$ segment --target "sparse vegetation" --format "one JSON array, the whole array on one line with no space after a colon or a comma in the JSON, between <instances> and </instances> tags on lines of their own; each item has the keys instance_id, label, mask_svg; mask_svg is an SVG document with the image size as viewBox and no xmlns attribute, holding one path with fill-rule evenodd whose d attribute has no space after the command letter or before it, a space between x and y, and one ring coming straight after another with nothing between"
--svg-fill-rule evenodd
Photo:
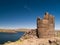
<instances>
[{"instance_id":1,"label":"sparse vegetation","mask_svg":"<svg viewBox=\"0 0 60 45\"><path fill-rule=\"evenodd\" d=\"M55 38L49 38L47 39L43 38L39 39L34 37L32 38L33 37L29 37L29 35L23 35L25 36L21 38L23 39L20 39L15 42L8 42L3 45L28 45L26 44L33 45L50 45L48 41L49 40L53 41L52 42L51 45L60 45L60 33L59 32L55 34L57 34L57 37Z\"/></svg>"}]
</instances>

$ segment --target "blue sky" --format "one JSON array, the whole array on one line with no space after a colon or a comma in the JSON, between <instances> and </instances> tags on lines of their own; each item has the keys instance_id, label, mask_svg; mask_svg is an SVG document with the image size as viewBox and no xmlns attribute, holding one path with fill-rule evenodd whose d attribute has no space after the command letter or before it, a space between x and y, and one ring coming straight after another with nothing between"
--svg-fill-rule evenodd
<instances>
[{"instance_id":1,"label":"blue sky","mask_svg":"<svg viewBox=\"0 0 60 45\"><path fill-rule=\"evenodd\" d=\"M46 11L55 16L55 29L60 29L60 0L0 0L0 28L36 28L36 19L39 15L42 19L44 15L44 14Z\"/></svg>"}]
</instances>

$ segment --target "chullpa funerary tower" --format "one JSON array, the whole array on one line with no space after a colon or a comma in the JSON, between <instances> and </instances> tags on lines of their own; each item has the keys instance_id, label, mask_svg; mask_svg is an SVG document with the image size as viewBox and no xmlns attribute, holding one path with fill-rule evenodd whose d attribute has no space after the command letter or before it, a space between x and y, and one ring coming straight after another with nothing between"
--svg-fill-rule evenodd
<instances>
[{"instance_id":1,"label":"chullpa funerary tower","mask_svg":"<svg viewBox=\"0 0 60 45\"><path fill-rule=\"evenodd\" d=\"M38 16L37 21L37 34L39 38L52 37L54 37L54 33L55 25L54 20L54 16L53 16L49 14L47 13L49 12L46 12L43 19L40 19Z\"/></svg>"}]
</instances>

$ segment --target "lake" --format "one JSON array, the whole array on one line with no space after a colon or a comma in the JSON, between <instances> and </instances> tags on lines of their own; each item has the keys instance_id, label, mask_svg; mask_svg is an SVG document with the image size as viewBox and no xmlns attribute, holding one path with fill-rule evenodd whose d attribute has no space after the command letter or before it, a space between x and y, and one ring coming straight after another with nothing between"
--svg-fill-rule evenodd
<instances>
[{"instance_id":1,"label":"lake","mask_svg":"<svg viewBox=\"0 0 60 45\"><path fill-rule=\"evenodd\" d=\"M8 41L15 41L19 39L24 33L25 32L21 32L13 33L6 33L0 32L0 44L2 44Z\"/></svg>"}]
</instances>

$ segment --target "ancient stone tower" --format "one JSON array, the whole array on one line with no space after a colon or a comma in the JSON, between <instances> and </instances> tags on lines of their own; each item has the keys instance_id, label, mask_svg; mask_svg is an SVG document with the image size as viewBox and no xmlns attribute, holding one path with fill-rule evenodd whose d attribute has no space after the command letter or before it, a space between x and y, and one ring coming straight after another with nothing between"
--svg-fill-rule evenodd
<instances>
[{"instance_id":1,"label":"ancient stone tower","mask_svg":"<svg viewBox=\"0 0 60 45\"><path fill-rule=\"evenodd\" d=\"M38 16L37 21L37 34L39 38L43 37L41 38L50 37L54 37L54 31L55 25L54 20L54 16L51 15L46 12L43 19L40 19Z\"/></svg>"}]
</instances>

